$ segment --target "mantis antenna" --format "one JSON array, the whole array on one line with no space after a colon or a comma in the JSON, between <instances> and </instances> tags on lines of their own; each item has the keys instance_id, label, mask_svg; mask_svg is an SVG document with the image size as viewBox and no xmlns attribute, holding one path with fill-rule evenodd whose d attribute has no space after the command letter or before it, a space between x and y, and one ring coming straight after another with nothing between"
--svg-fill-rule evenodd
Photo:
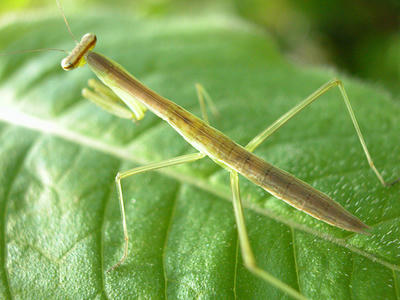
<instances>
[{"instance_id":1,"label":"mantis antenna","mask_svg":"<svg viewBox=\"0 0 400 300\"><path fill-rule=\"evenodd\" d=\"M5 56L19 54L29 53L36 52L54 51L62 52L67 53L69 52L67 51L62 49L54 48L40 48L38 49L19 50L10 52L0 53L0 56Z\"/></svg>"},{"instance_id":2,"label":"mantis antenna","mask_svg":"<svg viewBox=\"0 0 400 300\"><path fill-rule=\"evenodd\" d=\"M57 5L64 21L66 25L68 31L71 36L76 43L78 43L78 41L74 34L72 32L71 28L67 19L64 12L60 2L58 1L60 0L56 0Z\"/></svg>"}]
</instances>

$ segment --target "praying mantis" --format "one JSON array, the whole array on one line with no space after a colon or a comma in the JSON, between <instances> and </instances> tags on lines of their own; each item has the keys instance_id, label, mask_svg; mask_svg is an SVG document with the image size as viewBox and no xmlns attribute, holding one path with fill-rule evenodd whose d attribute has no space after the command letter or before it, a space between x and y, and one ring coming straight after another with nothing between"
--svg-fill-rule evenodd
<instances>
[{"instance_id":1,"label":"praying mantis","mask_svg":"<svg viewBox=\"0 0 400 300\"><path fill-rule=\"evenodd\" d=\"M227 156L222 151L222 158L216 154L228 142L223 135L218 136L217 140L221 138L224 142L217 146L213 152L209 149L210 143L197 140L189 134L193 132L193 128L197 128L196 136L201 136L202 129L207 133L210 128L207 115L203 113L203 121L190 115L179 107L169 105L166 111L179 110L178 115L183 116L184 123L179 123L152 107L153 111L165 119L192 144L202 152L198 154L191 154L143 167L136 168L130 171L119 173L116 179L120 202L122 208L123 226L126 242L124 248L124 255L118 264L112 266L117 270L119 265L123 262L128 254L128 237L123 204L121 179L137 173L186 162L194 161L202 158L207 154L219 164L230 172L236 219L245 263L256 276L260 276L268 282L276 286L293 297L301 299L302 295L256 266L247 235L239 191L237 171L244 173L257 162L263 166L266 166L254 156L249 155L262 141L282 125L301 108L314 100L321 94L327 90L337 86L341 87L342 95L346 101L347 97L343 86L339 80L332 80L323 86L300 106L298 106L283 118L251 141L246 148L247 152L243 152L242 148L237 148L234 143L227 151ZM63 67L69 70L71 63L73 67L83 62L79 59L85 58L103 82L114 91L107 90L100 82L91 81L91 86L95 92L85 88L83 93L85 97L89 98L99 106L120 117L142 118L147 105L136 101L141 99L141 95L136 94L133 100L126 95L126 91L121 89L121 85L108 81L113 79L104 75L105 71L112 69L125 73L123 69L108 60L103 61L104 57L98 56L93 52L88 52L87 49L92 48L95 38L92 34L84 37L81 45L72 56L63 61ZM338 206L329 202L332 207L344 220L336 216L322 215L330 211L320 210L317 203L317 217L328 219L335 225L358 232L363 232L366 227L363 223L346 213ZM164 99L139 83L136 79L128 77L132 81L127 85L136 84L135 92L160 99ZM289 190L292 183L304 187L303 183L290 177L283 191L275 191L275 196L282 198L289 197L283 193ZM234 155L229 153L236 153L236 149L240 149L238 156L247 155L241 167L235 165L237 160ZM198 85L197 89L200 99L205 100L209 99L208 95L203 86ZM272 170L278 174L276 178L281 178L287 174L268 166ZM305 190L326 199L325 197L307 186ZM252 177L248 174L250 180L255 181L260 185L262 180L257 181L256 176ZM384 184L381 174L375 169L377 175ZM311 213L310 208L304 207L299 207ZM360 134L363 147L367 148ZM212 131L212 137L220 132ZM230 156L233 160L228 163ZM125 101L118 100L122 97ZM295 196L297 191L293 191ZM284 199L290 201L293 199Z\"/></svg>"}]
</instances>

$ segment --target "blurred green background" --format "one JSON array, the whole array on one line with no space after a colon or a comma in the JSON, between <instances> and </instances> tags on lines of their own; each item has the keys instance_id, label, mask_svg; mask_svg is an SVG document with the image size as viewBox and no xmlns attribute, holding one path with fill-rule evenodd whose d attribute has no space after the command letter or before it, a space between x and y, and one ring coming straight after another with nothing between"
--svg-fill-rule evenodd
<instances>
[{"instance_id":1,"label":"blurred green background","mask_svg":"<svg viewBox=\"0 0 400 300\"><path fill-rule=\"evenodd\" d=\"M200 1L178 0L117 0L113 1L105 0L71 0L61 1L67 16L79 12L111 7L115 9L122 8L127 11L156 18L164 15L208 13L226 13L236 15L258 25L276 38L283 52L294 61L304 64L333 66L354 76L359 77L384 88L390 92L395 98L399 99L400 87L400 0L374 0L364 1L358 0L348 1L344 0L328 1L309 0L305 1L291 0L270 1L260 0L204 0ZM35 9L46 9L57 13L56 0L1 0L0 5L0 14Z\"/></svg>"}]
</instances>

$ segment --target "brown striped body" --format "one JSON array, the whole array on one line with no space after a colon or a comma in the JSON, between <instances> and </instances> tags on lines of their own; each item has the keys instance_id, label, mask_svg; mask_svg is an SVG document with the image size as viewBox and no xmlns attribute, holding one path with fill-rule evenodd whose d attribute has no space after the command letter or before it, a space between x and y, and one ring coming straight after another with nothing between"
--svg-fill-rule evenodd
<instances>
[{"instance_id":1,"label":"brown striped body","mask_svg":"<svg viewBox=\"0 0 400 300\"><path fill-rule=\"evenodd\" d=\"M89 65L96 75L118 95L127 95L141 102L157 115L166 121L192 145L201 152L207 155L219 164L235 170L276 197L283 200L296 208L330 224L351 231L364 233L367 226L326 195L288 173L264 161L230 139L222 133L209 125L171 101L162 97L142 84L120 66L114 62L101 55L94 52L88 52L85 57Z\"/></svg>"}]
</instances>

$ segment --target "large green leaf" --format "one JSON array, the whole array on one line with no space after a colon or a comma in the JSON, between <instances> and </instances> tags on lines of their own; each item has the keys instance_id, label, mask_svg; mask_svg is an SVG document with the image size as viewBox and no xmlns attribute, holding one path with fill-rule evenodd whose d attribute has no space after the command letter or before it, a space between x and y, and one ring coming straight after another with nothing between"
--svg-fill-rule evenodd
<instances>
[{"instance_id":1,"label":"large green leaf","mask_svg":"<svg viewBox=\"0 0 400 300\"><path fill-rule=\"evenodd\" d=\"M227 173L207 158L199 162L133 177L123 181L130 241L129 256L124 265L109 274L104 271L118 261L123 250L123 238L114 178L118 170L125 170L137 165L169 158L194 151L172 128L151 114L138 124L112 117L80 97L80 91L91 74L87 68L65 73L58 66L60 54L48 52L2 57L0 68L0 164L2 172L0 178L0 298L42 299L88 298L201 299L281 299L287 296L251 274L243 267L231 205ZM331 91L275 134L256 151L258 155L297 176L330 195L372 228L372 236L353 234L330 226L294 209L242 178L241 187L250 239L260 266L312 299L394 299L399 297L400 232L398 228L400 213L399 185L387 189L380 185L367 163L338 91ZM70 20L75 33L97 32L99 40L98 51L117 60L147 85L199 115L194 84L200 81L213 97L221 113L220 118L212 118L212 124L242 145L299 101L337 74L330 70L293 66L282 58L269 37L248 25L224 16L152 20L133 18L112 12L99 16L87 16ZM340 75L344 82L377 166L388 179L400 174L400 107L386 95L364 84ZM22 17L2 25L0 40L3 50L54 47L70 49L72 44L59 17L31 19Z\"/></svg>"}]
</instances>

